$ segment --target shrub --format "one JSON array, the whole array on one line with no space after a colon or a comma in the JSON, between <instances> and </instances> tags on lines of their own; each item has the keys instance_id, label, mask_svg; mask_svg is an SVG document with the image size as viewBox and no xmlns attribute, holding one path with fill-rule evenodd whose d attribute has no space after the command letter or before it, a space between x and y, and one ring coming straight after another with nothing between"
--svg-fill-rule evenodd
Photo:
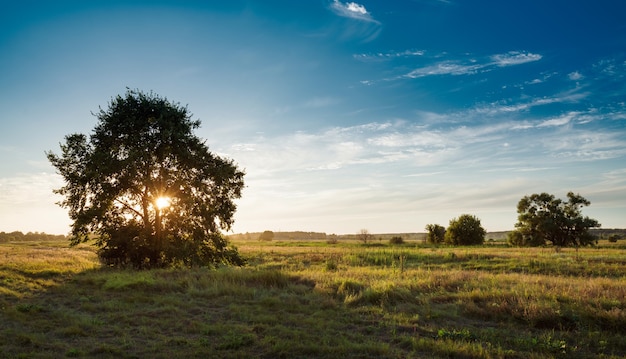
<instances>
[{"instance_id":1,"label":"shrub","mask_svg":"<svg viewBox=\"0 0 626 359\"><path fill-rule=\"evenodd\" d=\"M259 237L259 241L272 241L274 238L274 233L273 231L265 230Z\"/></svg>"},{"instance_id":2,"label":"shrub","mask_svg":"<svg viewBox=\"0 0 626 359\"><path fill-rule=\"evenodd\" d=\"M390 238L389 243L393 245L403 244L404 242L403 238L400 236L394 236Z\"/></svg>"},{"instance_id":3,"label":"shrub","mask_svg":"<svg viewBox=\"0 0 626 359\"><path fill-rule=\"evenodd\" d=\"M535 247L537 246L541 246L545 244L545 240L543 238L535 236L524 236L519 230L515 230L507 233L507 243L513 246L531 246Z\"/></svg>"},{"instance_id":4,"label":"shrub","mask_svg":"<svg viewBox=\"0 0 626 359\"><path fill-rule=\"evenodd\" d=\"M444 242L445 234L446 231L444 227L440 225L436 224L428 224L425 228L427 232L427 236L426 238L427 242L432 244L436 244Z\"/></svg>"},{"instance_id":5,"label":"shrub","mask_svg":"<svg viewBox=\"0 0 626 359\"><path fill-rule=\"evenodd\" d=\"M476 217L468 214L464 214L458 217L460 218L455 218L450 221L449 226L445 234L445 242L449 244L458 245L472 245L483 244L486 233L485 229L481 225L480 220Z\"/></svg>"},{"instance_id":6,"label":"shrub","mask_svg":"<svg viewBox=\"0 0 626 359\"><path fill-rule=\"evenodd\" d=\"M608 237L608 241L612 243L616 243L620 238L620 236L616 234L613 234Z\"/></svg>"}]
</instances>

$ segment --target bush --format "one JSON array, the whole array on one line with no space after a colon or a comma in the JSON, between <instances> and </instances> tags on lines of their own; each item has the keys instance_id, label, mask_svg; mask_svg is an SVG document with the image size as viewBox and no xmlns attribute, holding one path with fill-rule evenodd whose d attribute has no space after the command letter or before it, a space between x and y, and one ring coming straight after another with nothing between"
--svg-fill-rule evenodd
<instances>
[{"instance_id":1,"label":"bush","mask_svg":"<svg viewBox=\"0 0 626 359\"><path fill-rule=\"evenodd\" d=\"M272 241L274 238L274 233L273 231L265 230L259 237L259 241Z\"/></svg>"},{"instance_id":2,"label":"bush","mask_svg":"<svg viewBox=\"0 0 626 359\"><path fill-rule=\"evenodd\" d=\"M612 243L616 243L620 238L620 236L616 234L615 234L608 236L608 241Z\"/></svg>"},{"instance_id":3,"label":"bush","mask_svg":"<svg viewBox=\"0 0 626 359\"><path fill-rule=\"evenodd\" d=\"M507 233L507 244L514 246L530 246L534 247L541 246L545 244L545 240L540 237L534 236L524 236L519 230L515 230Z\"/></svg>"},{"instance_id":4,"label":"bush","mask_svg":"<svg viewBox=\"0 0 626 359\"><path fill-rule=\"evenodd\" d=\"M393 245L403 244L404 242L403 238L400 236L392 236L394 237L390 238L389 243Z\"/></svg>"},{"instance_id":5,"label":"bush","mask_svg":"<svg viewBox=\"0 0 626 359\"><path fill-rule=\"evenodd\" d=\"M436 244L444 242L446 229L442 226L437 224L428 224L425 228L427 232L427 236L426 238L427 242L432 244Z\"/></svg>"},{"instance_id":6,"label":"bush","mask_svg":"<svg viewBox=\"0 0 626 359\"><path fill-rule=\"evenodd\" d=\"M476 245L484 243L486 232L482 226L479 219L476 217L468 214L464 214L458 217L460 218L455 218L450 221L449 226L445 234L445 242L454 245Z\"/></svg>"}]
</instances>

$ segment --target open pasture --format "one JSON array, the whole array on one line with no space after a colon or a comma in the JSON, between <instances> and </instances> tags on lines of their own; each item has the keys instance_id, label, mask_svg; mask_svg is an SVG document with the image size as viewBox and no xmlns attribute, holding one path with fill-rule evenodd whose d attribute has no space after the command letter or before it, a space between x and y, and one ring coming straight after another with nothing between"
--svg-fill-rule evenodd
<instances>
[{"instance_id":1,"label":"open pasture","mask_svg":"<svg viewBox=\"0 0 626 359\"><path fill-rule=\"evenodd\" d=\"M474 247L430 247L414 240L394 247L385 242L362 243L343 239L332 245L323 241L275 241L265 242L236 240L236 245L249 262L244 268L150 270L140 271L101 268L92 249L86 246L67 248L66 243L53 241L0 243L0 357L15 358L169 358L173 357L258 358L552 358L625 358L626 350L626 248L603 241L598 247L578 249L512 248L496 244Z\"/></svg>"}]
</instances>

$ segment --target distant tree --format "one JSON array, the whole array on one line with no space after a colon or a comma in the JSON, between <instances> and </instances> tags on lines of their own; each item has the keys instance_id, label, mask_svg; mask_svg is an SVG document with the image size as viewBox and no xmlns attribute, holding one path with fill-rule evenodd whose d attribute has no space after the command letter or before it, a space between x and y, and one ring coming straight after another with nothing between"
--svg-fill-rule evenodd
<instances>
[{"instance_id":1,"label":"distant tree","mask_svg":"<svg viewBox=\"0 0 626 359\"><path fill-rule=\"evenodd\" d=\"M202 140L193 134L193 130L200 126L200 121L192 121L188 109L152 93L128 90L126 94L112 99L108 108L95 114L99 122L89 137L83 134L69 134L61 145L61 156L47 151L48 159L65 180L65 185L54 192L66 197L58 204L69 209L69 216L73 221L70 240L73 245L89 240L95 233L99 256L107 265L130 266L139 268L162 267L178 263L189 266L212 266L220 264L240 265L245 263L235 248L230 246L220 231L231 229L236 206L232 200L240 197L243 186L243 173L229 160L213 155Z\"/></svg>"},{"instance_id":2,"label":"distant tree","mask_svg":"<svg viewBox=\"0 0 626 359\"><path fill-rule=\"evenodd\" d=\"M269 230L267 230L260 234L259 239L261 241L272 241L274 238L274 232Z\"/></svg>"},{"instance_id":3,"label":"distant tree","mask_svg":"<svg viewBox=\"0 0 626 359\"><path fill-rule=\"evenodd\" d=\"M563 201L548 193L534 194L522 198L517 205L518 221L515 226L526 243L539 243L544 244L548 242L557 247L591 245L597 239L590 233L589 228L601 227L598 221L582 215L581 211L582 207L591 205L589 201L578 194L569 191L567 195L568 201Z\"/></svg>"},{"instance_id":4,"label":"distant tree","mask_svg":"<svg viewBox=\"0 0 626 359\"><path fill-rule=\"evenodd\" d=\"M331 244L337 244L338 242L338 236L335 234L331 234L327 236L326 243Z\"/></svg>"},{"instance_id":5,"label":"distant tree","mask_svg":"<svg viewBox=\"0 0 626 359\"><path fill-rule=\"evenodd\" d=\"M620 238L621 237L617 234L613 234L608 237L608 241L611 243L616 243Z\"/></svg>"},{"instance_id":6,"label":"distant tree","mask_svg":"<svg viewBox=\"0 0 626 359\"><path fill-rule=\"evenodd\" d=\"M404 243L404 239L400 236L394 236L390 238L389 243L393 245L397 245L402 244Z\"/></svg>"},{"instance_id":7,"label":"distant tree","mask_svg":"<svg viewBox=\"0 0 626 359\"><path fill-rule=\"evenodd\" d=\"M455 219L450 220L448 228L445 233L445 242L454 245L476 245L484 243L486 232L478 218L472 215L464 214Z\"/></svg>"},{"instance_id":8,"label":"distant tree","mask_svg":"<svg viewBox=\"0 0 626 359\"><path fill-rule=\"evenodd\" d=\"M427 232L427 236L426 239L428 243L436 244L444 242L446 230L443 226L436 224L428 224L425 228Z\"/></svg>"},{"instance_id":9,"label":"distant tree","mask_svg":"<svg viewBox=\"0 0 626 359\"><path fill-rule=\"evenodd\" d=\"M357 235L357 239L362 242L365 243L372 240L373 236L367 229L361 229Z\"/></svg>"}]
</instances>

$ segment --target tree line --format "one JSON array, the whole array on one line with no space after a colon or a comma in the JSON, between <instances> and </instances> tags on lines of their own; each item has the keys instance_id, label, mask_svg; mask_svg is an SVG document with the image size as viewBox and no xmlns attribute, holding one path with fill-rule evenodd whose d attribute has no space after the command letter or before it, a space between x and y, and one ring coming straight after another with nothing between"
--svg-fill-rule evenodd
<instances>
[{"instance_id":1,"label":"tree line","mask_svg":"<svg viewBox=\"0 0 626 359\"><path fill-rule=\"evenodd\" d=\"M567 200L563 200L545 192L522 197L517 206L518 219L514 231L507 233L507 242L512 245L519 246L540 246L548 244L558 247L572 246L577 247L591 245L597 242L598 238L592 234L590 230L601 226L598 221L582 214L582 208L590 205L590 201L579 194L567 192ZM427 232L427 242L432 243L443 243L455 245L465 245L482 244L486 233L478 218L471 215L466 214L451 220L447 229L439 224L428 224L425 228Z\"/></svg>"},{"instance_id":2,"label":"tree line","mask_svg":"<svg viewBox=\"0 0 626 359\"><path fill-rule=\"evenodd\" d=\"M49 234L42 232L30 232L24 233L20 231L6 232L2 231L0 234L0 242L28 241L40 241L65 240L67 236L63 235L59 235Z\"/></svg>"}]
</instances>

